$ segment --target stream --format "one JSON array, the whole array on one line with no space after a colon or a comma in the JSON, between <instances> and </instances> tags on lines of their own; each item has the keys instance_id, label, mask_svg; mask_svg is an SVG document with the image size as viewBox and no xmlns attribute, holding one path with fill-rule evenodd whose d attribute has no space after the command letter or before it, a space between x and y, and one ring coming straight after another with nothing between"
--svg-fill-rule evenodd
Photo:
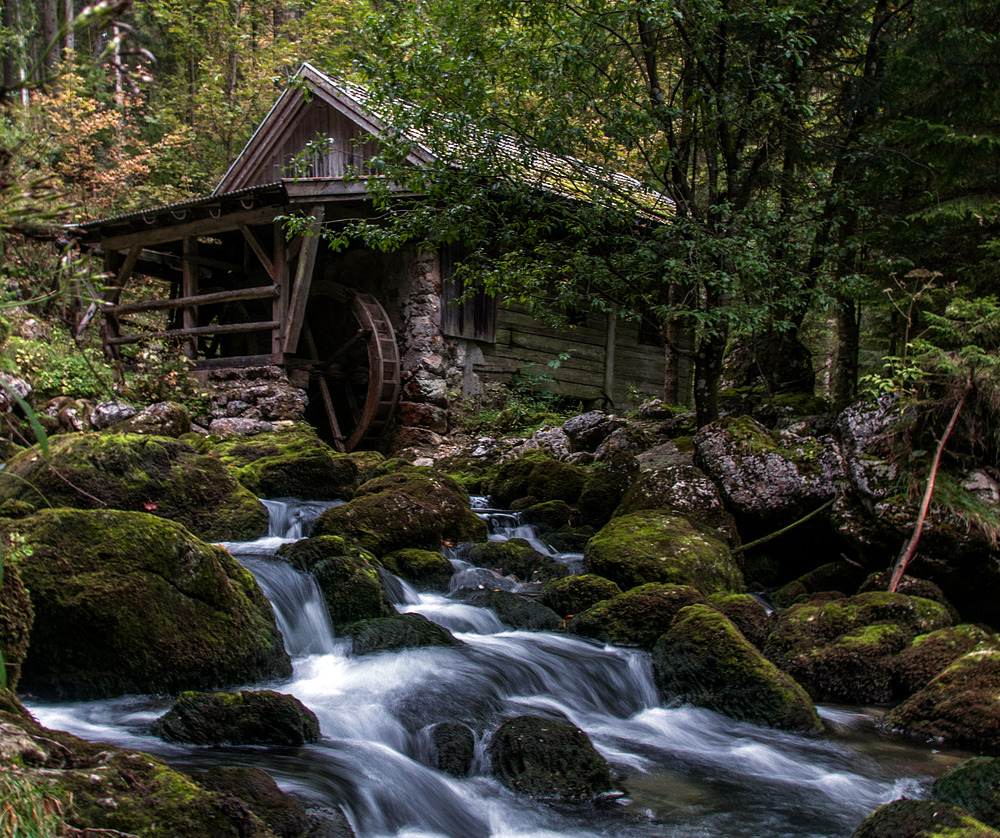
<instances>
[{"instance_id":1,"label":"stream","mask_svg":"<svg viewBox=\"0 0 1000 838\"><path fill-rule=\"evenodd\" d=\"M319 806L340 802L359 838L534 838L585 836L697 838L771 837L846 838L875 807L902 796L923 797L933 778L961 759L878 734L872 715L855 708L820 707L828 732L813 738L743 724L698 707L659 707L648 655L567 635L507 630L494 613L443 594L417 592L394 576L387 585L399 611L418 612L451 630L465 645L352 657L349 643L332 633L320 591L312 578L273 557L279 546L307 535L312 522L330 503L268 500L272 529L264 539L225 545L254 574L271 603L295 669L290 681L249 685L294 694L319 717L323 737L318 744L298 748L202 747L170 745L148 734L149 723L168 709L172 700L162 696L129 696L102 701L28 704L41 724L126 748L148 751L183 769L242 763L267 769L283 789ZM483 739L503 718L523 714L564 717L585 731L619 776L628 796L595 806L547 805L510 792L490 777ZM462 721L482 732L471 777L461 779L430 769L430 726L441 721ZM476 509L491 525L491 539L528 536L538 548L578 570L580 554L556 554L512 515ZM456 578L474 582L491 574L455 557Z\"/></svg>"}]
</instances>

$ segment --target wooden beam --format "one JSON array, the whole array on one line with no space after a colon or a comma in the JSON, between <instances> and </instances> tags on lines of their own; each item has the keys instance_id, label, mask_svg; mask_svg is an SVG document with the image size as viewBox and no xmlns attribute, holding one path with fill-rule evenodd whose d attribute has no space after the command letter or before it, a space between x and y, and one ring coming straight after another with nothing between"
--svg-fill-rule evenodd
<instances>
[{"instance_id":1,"label":"wooden beam","mask_svg":"<svg viewBox=\"0 0 1000 838\"><path fill-rule=\"evenodd\" d=\"M304 317L320 242L320 234L324 217L324 208L321 204L311 208L311 214L314 220L308 235L305 236L298 262L284 329L285 334L283 351L288 354L292 354L296 351Z\"/></svg>"},{"instance_id":2,"label":"wooden beam","mask_svg":"<svg viewBox=\"0 0 1000 838\"><path fill-rule=\"evenodd\" d=\"M182 292L180 297L187 298L197 296L197 270L192 259L197 253L197 239L192 236L184 239L183 244ZM185 307L182 312L183 331L189 332L196 327L197 319L197 312L191 307ZM197 341L189 340L185 342L184 353L189 359L197 358Z\"/></svg>"},{"instance_id":3,"label":"wooden beam","mask_svg":"<svg viewBox=\"0 0 1000 838\"><path fill-rule=\"evenodd\" d=\"M604 392L609 403L614 406L615 363L616 331L618 308L614 305L607 315L607 339L605 352L604 373Z\"/></svg>"},{"instance_id":4,"label":"wooden beam","mask_svg":"<svg viewBox=\"0 0 1000 838\"><path fill-rule=\"evenodd\" d=\"M268 298L278 296L279 290L278 285L270 285L216 292L193 296L168 299L143 301L129 304L104 307L105 312L117 314L125 314L138 312L189 307L212 304L218 302Z\"/></svg>"},{"instance_id":5,"label":"wooden beam","mask_svg":"<svg viewBox=\"0 0 1000 838\"><path fill-rule=\"evenodd\" d=\"M248 244L271 278L273 282L277 283L278 279L276 272L275 265L267 255L259 241L250 229L246 224L240 224L239 228Z\"/></svg>"},{"instance_id":6,"label":"wooden beam","mask_svg":"<svg viewBox=\"0 0 1000 838\"><path fill-rule=\"evenodd\" d=\"M156 227L103 237L101 243L104 250L122 250L136 246L145 247L183 239L188 236L207 236L239 229L240 223L249 226L271 223L276 215L282 214L282 206L272 206L223 214L217 218L207 217L164 227Z\"/></svg>"},{"instance_id":7,"label":"wooden beam","mask_svg":"<svg viewBox=\"0 0 1000 838\"><path fill-rule=\"evenodd\" d=\"M273 265L275 272L274 281L279 289L279 294L272 303L272 319L282 324L285 323L290 293L289 268L285 255L286 244L284 230L282 224L275 221L272 225L274 261ZM273 330L271 345L273 354L283 354L284 338L284 327Z\"/></svg>"},{"instance_id":8,"label":"wooden beam","mask_svg":"<svg viewBox=\"0 0 1000 838\"><path fill-rule=\"evenodd\" d=\"M125 335L108 339L108 343L112 345L119 345L140 342L144 340L159 338L179 337L188 338L207 335L245 333L270 330L276 328L279 324L274 321L263 321L259 322L230 324L219 324L215 325L149 332L141 334Z\"/></svg>"}]
</instances>

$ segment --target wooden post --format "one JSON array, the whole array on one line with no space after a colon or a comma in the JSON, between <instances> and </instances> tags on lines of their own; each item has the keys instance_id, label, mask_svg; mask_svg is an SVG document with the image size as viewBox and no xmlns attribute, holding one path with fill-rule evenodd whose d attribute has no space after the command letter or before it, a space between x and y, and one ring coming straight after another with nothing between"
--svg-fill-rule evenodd
<instances>
[{"instance_id":1,"label":"wooden post","mask_svg":"<svg viewBox=\"0 0 1000 838\"><path fill-rule=\"evenodd\" d=\"M308 233L303 237L297 265L296 274L286 317L285 335L282 352L293 355L296 351L304 317L320 242L320 234L324 217L324 205L314 205L310 212L313 218L313 222Z\"/></svg>"},{"instance_id":2,"label":"wooden post","mask_svg":"<svg viewBox=\"0 0 1000 838\"><path fill-rule=\"evenodd\" d=\"M197 239L192 236L188 236L183 239L182 296L187 297L192 297L198 294L197 267L191 257L197 256ZM183 330L195 329L197 325L197 307L185 307L182 314ZM197 337L192 337L184 342L184 353L188 358L194 360L197 356Z\"/></svg>"},{"instance_id":3,"label":"wooden post","mask_svg":"<svg viewBox=\"0 0 1000 838\"><path fill-rule=\"evenodd\" d=\"M272 305L272 319L278 321L280 325L273 330L271 343L272 353L276 358L280 357L283 350L284 340L284 326L287 314L290 293L289 268L286 258L286 247L285 234L282 224L276 220L273 225L273 281L279 288L279 293Z\"/></svg>"},{"instance_id":4,"label":"wooden post","mask_svg":"<svg viewBox=\"0 0 1000 838\"><path fill-rule=\"evenodd\" d=\"M608 404L613 407L614 403L615 363L616 329L618 306L613 306L607 317L607 328L605 354L604 387L605 398Z\"/></svg>"}]
</instances>

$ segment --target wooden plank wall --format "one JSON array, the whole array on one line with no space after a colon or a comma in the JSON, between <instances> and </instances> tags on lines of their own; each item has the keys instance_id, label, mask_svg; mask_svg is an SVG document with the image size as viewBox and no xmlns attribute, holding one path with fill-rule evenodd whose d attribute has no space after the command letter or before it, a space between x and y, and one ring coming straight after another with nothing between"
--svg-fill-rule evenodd
<instances>
[{"instance_id":1,"label":"wooden plank wall","mask_svg":"<svg viewBox=\"0 0 1000 838\"><path fill-rule=\"evenodd\" d=\"M368 174L367 161L378 152L376 140L364 141L365 134L360 127L321 100L314 99L303 116L282 139L262 164L252 179L252 183L259 184L271 183L283 178L295 177L310 178L343 177L350 168L360 174ZM314 155L306 168L294 172L289 162L318 137L329 137L332 141L326 153Z\"/></svg>"},{"instance_id":2,"label":"wooden plank wall","mask_svg":"<svg viewBox=\"0 0 1000 838\"><path fill-rule=\"evenodd\" d=\"M509 381L519 371L551 377L548 387L560 395L597 405L604 403L608 394L614 409L623 409L633 388L641 399L663 397L664 371L664 348L657 346L639 345L637 323L619 320L616 326L614 378L613 393L605 394L604 388L607 335L607 318L603 315L589 313L580 325L555 329L544 326L530 316L522 306L514 304L499 310L496 343L480 345L484 361L473 368L482 381ZM568 351L571 356L556 369L548 368L547 362Z\"/></svg>"}]
</instances>

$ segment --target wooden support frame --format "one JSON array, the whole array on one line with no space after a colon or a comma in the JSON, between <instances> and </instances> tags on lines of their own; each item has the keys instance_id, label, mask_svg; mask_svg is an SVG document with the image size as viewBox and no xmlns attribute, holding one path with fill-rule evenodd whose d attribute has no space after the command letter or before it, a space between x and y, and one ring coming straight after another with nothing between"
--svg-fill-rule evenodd
<instances>
[{"instance_id":1,"label":"wooden support frame","mask_svg":"<svg viewBox=\"0 0 1000 838\"><path fill-rule=\"evenodd\" d=\"M274 321L262 321L250 323L228 324L210 325L210 326L163 330L132 335L119 336L114 338L108 338L108 343L115 346L125 344L134 343L150 339L176 337L191 338L201 336L219 334L236 334L270 330L280 325Z\"/></svg>"},{"instance_id":2,"label":"wooden support frame","mask_svg":"<svg viewBox=\"0 0 1000 838\"><path fill-rule=\"evenodd\" d=\"M192 257L197 257L197 239L192 236L188 236L183 239L182 298L191 298L197 296L198 288L197 268ZM185 306L182 312L182 319L183 329L174 331L183 332L193 336L197 323L197 308L192 306ZM197 357L197 343L194 339L185 340L184 353L191 361Z\"/></svg>"},{"instance_id":3,"label":"wooden support frame","mask_svg":"<svg viewBox=\"0 0 1000 838\"><path fill-rule=\"evenodd\" d=\"M283 351L288 355L296 352L305 314L305 309L311 287L313 274L320 242L320 234L324 218L325 209L323 204L312 206L310 213L313 219L309 233L303 237L297 264L295 277L285 321Z\"/></svg>"},{"instance_id":4,"label":"wooden support frame","mask_svg":"<svg viewBox=\"0 0 1000 838\"><path fill-rule=\"evenodd\" d=\"M104 311L115 315L126 314L148 311L165 310L200 306L220 302L270 298L278 296L280 288L276 285L270 285L210 293L192 296L138 302L123 305L105 306Z\"/></svg>"},{"instance_id":5,"label":"wooden support frame","mask_svg":"<svg viewBox=\"0 0 1000 838\"><path fill-rule=\"evenodd\" d=\"M279 293L272 304L272 319L282 324L272 332L272 339L271 343L272 353L279 355L284 354L284 325L286 321L290 293L289 268L286 256L286 244L284 230L280 222L274 221L273 226L273 263L274 275L273 280L279 289Z\"/></svg>"}]
</instances>

